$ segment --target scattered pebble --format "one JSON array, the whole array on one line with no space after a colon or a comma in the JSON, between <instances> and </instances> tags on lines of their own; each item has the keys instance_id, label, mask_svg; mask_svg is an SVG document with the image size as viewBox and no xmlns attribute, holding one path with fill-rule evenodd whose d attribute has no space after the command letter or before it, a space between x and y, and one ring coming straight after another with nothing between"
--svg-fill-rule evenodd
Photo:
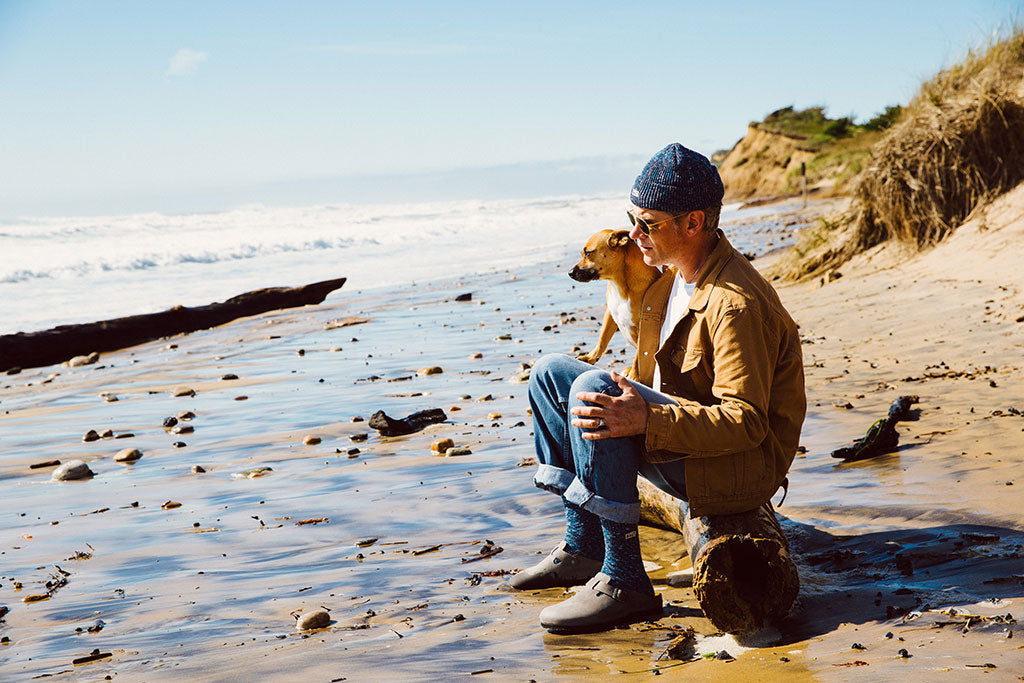
<instances>
[{"instance_id":1,"label":"scattered pebble","mask_svg":"<svg viewBox=\"0 0 1024 683\"><path fill-rule=\"evenodd\" d=\"M497 412L492 412L488 414L488 420L497 420L502 418L502 414Z\"/></svg>"},{"instance_id":2,"label":"scattered pebble","mask_svg":"<svg viewBox=\"0 0 1024 683\"><path fill-rule=\"evenodd\" d=\"M103 392L98 396L106 402L110 403L111 402L116 402L119 400L117 396L113 394L107 392Z\"/></svg>"},{"instance_id":3,"label":"scattered pebble","mask_svg":"<svg viewBox=\"0 0 1024 683\"><path fill-rule=\"evenodd\" d=\"M191 411L182 411L176 415L178 420L189 421L195 418L195 414Z\"/></svg>"},{"instance_id":4,"label":"scattered pebble","mask_svg":"<svg viewBox=\"0 0 1024 683\"><path fill-rule=\"evenodd\" d=\"M347 450L347 453L348 457L352 458L358 456L360 452L360 448L351 448Z\"/></svg>"},{"instance_id":5,"label":"scattered pebble","mask_svg":"<svg viewBox=\"0 0 1024 683\"><path fill-rule=\"evenodd\" d=\"M224 380L235 380L239 379L237 375L232 373L228 373L228 374L223 375L221 379Z\"/></svg>"},{"instance_id":6,"label":"scattered pebble","mask_svg":"<svg viewBox=\"0 0 1024 683\"><path fill-rule=\"evenodd\" d=\"M61 464L61 460L51 460L42 462L30 464L29 467L31 469L36 469L54 466L57 466Z\"/></svg>"},{"instance_id":7,"label":"scattered pebble","mask_svg":"<svg viewBox=\"0 0 1024 683\"><path fill-rule=\"evenodd\" d=\"M117 462L134 462L138 460L142 457L142 452L136 448L126 448L119 451L115 454L114 459Z\"/></svg>"},{"instance_id":8,"label":"scattered pebble","mask_svg":"<svg viewBox=\"0 0 1024 683\"><path fill-rule=\"evenodd\" d=\"M182 504L180 502L169 500L164 503L160 508L167 510L179 508Z\"/></svg>"},{"instance_id":9,"label":"scattered pebble","mask_svg":"<svg viewBox=\"0 0 1024 683\"><path fill-rule=\"evenodd\" d=\"M189 434L194 432L194 427L190 425L185 425L179 424L172 428L172 433L177 434Z\"/></svg>"},{"instance_id":10,"label":"scattered pebble","mask_svg":"<svg viewBox=\"0 0 1024 683\"><path fill-rule=\"evenodd\" d=\"M93 477L94 473L84 461L78 460L73 460L59 466L52 474L52 479L56 481L65 481L87 479Z\"/></svg>"},{"instance_id":11,"label":"scattered pebble","mask_svg":"<svg viewBox=\"0 0 1024 683\"><path fill-rule=\"evenodd\" d=\"M486 394L476 400L479 402L493 401L494 397L490 394Z\"/></svg>"},{"instance_id":12,"label":"scattered pebble","mask_svg":"<svg viewBox=\"0 0 1024 683\"><path fill-rule=\"evenodd\" d=\"M316 445L321 443L321 437L313 435L307 435L303 440L304 445Z\"/></svg>"},{"instance_id":13,"label":"scattered pebble","mask_svg":"<svg viewBox=\"0 0 1024 683\"><path fill-rule=\"evenodd\" d=\"M305 613L298 616L296 620L296 627L300 630L309 630L323 628L329 625L331 620L328 612L321 610Z\"/></svg>"},{"instance_id":14,"label":"scattered pebble","mask_svg":"<svg viewBox=\"0 0 1024 683\"><path fill-rule=\"evenodd\" d=\"M99 435L101 438L106 439L114 438L114 434L111 429L107 429L102 432Z\"/></svg>"},{"instance_id":15,"label":"scattered pebble","mask_svg":"<svg viewBox=\"0 0 1024 683\"><path fill-rule=\"evenodd\" d=\"M172 393L172 397L194 397L196 394L195 390L189 387L177 387Z\"/></svg>"},{"instance_id":16,"label":"scattered pebble","mask_svg":"<svg viewBox=\"0 0 1024 683\"><path fill-rule=\"evenodd\" d=\"M200 465L197 464L192 466L191 471L194 473L205 473L206 471L207 470Z\"/></svg>"},{"instance_id":17,"label":"scattered pebble","mask_svg":"<svg viewBox=\"0 0 1024 683\"><path fill-rule=\"evenodd\" d=\"M437 453L444 453L455 445L453 440L450 438L444 438L434 441L431 445L431 450Z\"/></svg>"},{"instance_id":18,"label":"scattered pebble","mask_svg":"<svg viewBox=\"0 0 1024 683\"><path fill-rule=\"evenodd\" d=\"M233 400L238 401L243 401L248 400L248 396L244 395L235 396Z\"/></svg>"},{"instance_id":19,"label":"scattered pebble","mask_svg":"<svg viewBox=\"0 0 1024 683\"><path fill-rule=\"evenodd\" d=\"M354 442L359 442L366 441L368 437L368 433L357 433L349 436L350 440Z\"/></svg>"},{"instance_id":20,"label":"scattered pebble","mask_svg":"<svg viewBox=\"0 0 1024 683\"><path fill-rule=\"evenodd\" d=\"M418 369L418 374L422 376L426 376L438 374L443 374L443 369L439 366L431 366Z\"/></svg>"},{"instance_id":21,"label":"scattered pebble","mask_svg":"<svg viewBox=\"0 0 1024 683\"><path fill-rule=\"evenodd\" d=\"M94 364L98 361L100 355L96 352L93 352L87 355L74 356L65 363L68 367L79 367Z\"/></svg>"},{"instance_id":22,"label":"scattered pebble","mask_svg":"<svg viewBox=\"0 0 1024 683\"><path fill-rule=\"evenodd\" d=\"M271 467L259 467L232 474L232 476L238 478L256 478L264 476L268 473L273 471Z\"/></svg>"},{"instance_id":23,"label":"scattered pebble","mask_svg":"<svg viewBox=\"0 0 1024 683\"><path fill-rule=\"evenodd\" d=\"M90 442L95 441L100 439L99 434L94 430L90 429L82 438L82 442Z\"/></svg>"},{"instance_id":24,"label":"scattered pebble","mask_svg":"<svg viewBox=\"0 0 1024 683\"><path fill-rule=\"evenodd\" d=\"M184 442L178 441L172 444L173 447L178 448L183 448L187 446L188 445Z\"/></svg>"},{"instance_id":25,"label":"scattered pebble","mask_svg":"<svg viewBox=\"0 0 1024 683\"><path fill-rule=\"evenodd\" d=\"M481 359L483 358L483 354L480 352L477 352L470 354L469 358L474 360Z\"/></svg>"},{"instance_id":26,"label":"scattered pebble","mask_svg":"<svg viewBox=\"0 0 1024 683\"><path fill-rule=\"evenodd\" d=\"M452 447L447 449L444 453L445 457L449 457L460 456L468 455L472 453L471 449L467 447Z\"/></svg>"},{"instance_id":27,"label":"scattered pebble","mask_svg":"<svg viewBox=\"0 0 1024 683\"><path fill-rule=\"evenodd\" d=\"M364 421L364 418L361 416L354 416L350 418L350 422L355 423Z\"/></svg>"},{"instance_id":28,"label":"scattered pebble","mask_svg":"<svg viewBox=\"0 0 1024 683\"><path fill-rule=\"evenodd\" d=\"M171 416L165 418L162 423L165 428L172 428L178 424L178 418Z\"/></svg>"}]
</instances>

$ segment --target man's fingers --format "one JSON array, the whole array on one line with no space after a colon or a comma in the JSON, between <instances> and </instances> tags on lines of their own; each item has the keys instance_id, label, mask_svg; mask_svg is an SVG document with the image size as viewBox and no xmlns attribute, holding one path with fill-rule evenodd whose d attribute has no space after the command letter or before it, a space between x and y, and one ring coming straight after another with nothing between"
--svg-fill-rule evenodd
<instances>
[{"instance_id":1,"label":"man's fingers","mask_svg":"<svg viewBox=\"0 0 1024 683\"><path fill-rule=\"evenodd\" d=\"M616 398L603 393L593 392L580 392L575 395L578 400L597 404L603 406L611 406Z\"/></svg>"}]
</instances>

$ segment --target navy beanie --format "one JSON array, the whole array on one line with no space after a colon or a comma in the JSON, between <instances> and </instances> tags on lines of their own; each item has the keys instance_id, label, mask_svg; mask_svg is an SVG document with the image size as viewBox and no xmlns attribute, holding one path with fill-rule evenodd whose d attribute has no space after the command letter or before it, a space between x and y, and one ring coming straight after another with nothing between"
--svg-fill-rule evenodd
<instances>
[{"instance_id":1,"label":"navy beanie","mask_svg":"<svg viewBox=\"0 0 1024 683\"><path fill-rule=\"evenodd\" d=\"M671 213L681 213L708 208L720 204L724 195L724 187L717 168L704 156L677 143L672 143L656 154L647 164L636 180L630 194L632 204L640 208Z\"/></svg>"}]
</instances>

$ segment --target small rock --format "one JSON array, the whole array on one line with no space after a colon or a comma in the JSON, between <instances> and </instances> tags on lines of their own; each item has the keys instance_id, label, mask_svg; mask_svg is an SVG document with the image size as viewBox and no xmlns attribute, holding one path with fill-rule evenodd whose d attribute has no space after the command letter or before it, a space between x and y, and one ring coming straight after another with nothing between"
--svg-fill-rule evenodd
<instances>
[{"instance_id":1,"label":"small rock","mask_svg":"<svg viewBox=\"0 0 1024 683\"><path fill-rule=\"evenodd\" d=\"M113 437L116 439L122 439L133 438L135 437L134 433L128 432L123 432L125 433L118 434Z\"/></svg>"},{"instance_id":2,"label":"small rock","mask_svg":"<svg viewBox=\"0 0 1024 683\"><path fill-rule=\"evenodd\" d=\"M195 390L189 387L177 387L172 393L172 397L194 397L196 394Z\"/></svg>"},{"instance_id":3,"label":"small rock","mask_svg":"<svg viewBox=\"0 0 1024 683\"><path fill-rule=\"evenodd\" d=\"M117 462L134 462L142 457L142 452L136 448L126 448L119 451L115 454L114 459Z\"/></svg>"},{"instance_id":4,"label":"small rock","mask_svg":"<svg viewBox=\"0 0 1024 683\"><path fill-rule=\"evenodd\" d=\"M527 368L520 371L508 379L509 383L517 384L521 384L528 383L531 375L531 369Z\"/></svg>"},{"instance_id":5,"label":"small rock","mask_svg":"<svg viewBox=\"0 0 1024 683\"><path fill-rule=\"evenodd\" d=\"M102 432L98 435L103 439L107 439L114 438L114 434L111 429L107 429Z\"/></svg>"},{"instance_id":6,"label":"small rock","mask_svg":"<svg viewBox=\"0 0 1024 683\"><path fill-rule=\"evenodd\" d=\"M195 414L191 411L182 411L176 416L178 420L185 421L189 421L195 418Z\"/></svg>"},{"instance_id":7,"label":"small rock","mask_svg":"<svg viewBox=\"0 0 1024 683\"><path fill-rule=\"evenodd\" d=\"M164 427L170 429L178 424L178 418L171 416L164 419L162 423Z\"/></svg>"},{"instance_id":8,"label":"small rock","mask_svg":"<svg viewBox=\"0 0 1024 683\"><path fill-rule=\"evenodd\" d=\"M90 430L83 436L82 441L85 442L90 442L98 440L102 437L94 430Z\"/></svg>"},{"instance_id":9,"label":"small rock","mask_svg":"<svg viewBox=\"0 0 1024 683\"><path fill-rule=\"evenodd\" d=\"M96 352L85 355L75 356L68 360L65 364L70 367L79 367L94 364L98 361L100 355Z\"/></svg>"},{"instance_id":10,"label":"small rock","mask_svg":"<svg viewBox=\"0 0 1024 683\"><path fill-rule=\"evenodd\" d=\"M693 568L689 568L682 570L669 573L666 578L669 585L675 587L692 587L694 576L694 572Z\"/></svg>"},{"instance_id":11,"label":"small rock","mask_svg":"<svg viewBox=\"0 0 1024 683\"><path fill-rule=\"evenodd\" d=\"M480 352L476 352L471 354L470 354L469 358L474 360L483 358L483 354Z\"/></svg>"},{"instance_id":12,"label":"small rock","mask_svg":"<svg viewBox=\"0 0 1024 683\"><path fill-rule=\"evenodd\" d=\"M17 366L8 369L6 372L7 375L16 375L22 372L22 368Z\"/></svg>"},{"instance_id":13,"label":"small rock","mask_svg":"<svg viewBox=\"0 0 1024 683\"><path fill-rule=\"evenodd\" d=\"M479 402L493 401L494 397L490 394L486 394L476 400Z\"/></svg>"},{"instance_id":14,"label":"small rock","mask_svg":"<svg viewBox=\"0 0 1024 683\"><path fill-rule=\"evenodd\" d=\"M497 412L492 412L488 414L488 420L497 420L502 418L502 414Z\"/></svg>"},{"instance_id":15,"label":"small rock","mask_svg":"<svg viewBox=\"0 0 1024 683\"><path fill-rule=\"evenodd\" d=\"M237 375L232 373L228 373L228 374L223 375L221 379L224 380L235 380L239 379Z\"/></svg>"},{"instance_id":16,"label":"small rock","mask_svg":"<svg viewBox=\"0 0 1024 683\"><path fill-rule=\"evenodd\" d=\"M472 292L468 293L464 293L456 296L454 300L457 302L467 302L471 301L472 297Z\"/></svg>"},{"instance_id":17,"label":"small rock","mask_svg":"<svg viewBox=\"0 0 1024 683\"><path fill-rule=\"evenodd\" d=\"M107 392L103 392L98 396L106 402L110 403L111 402L116 402L119 400L117 396L113 394Z\"/></svg>"},{"instance_id":18,"label":"small rock","mask_svg":"<svg viewBox=\"0 0 1024 683\"><path fill-rule=\"evenodd\" d=\"M268 473L273 471L271 467L260 467L246 470L234 474L231 476L238 478L258 478L264 476Z\"/></svg>"},{"instance_id":19,"label":"small rock","mask_svg":"<svg viewBox=\"0 0 1024 683\"><path fill-rule=\"evenodd\" d=\"M422 376L426 376L438 374L443 374L443 369L439 366L431 366L418 369L418 374Z\"/></svg>"},{"instance_id":20,"label":"small rock","mask_svg":"<svg viewBox=\"0 0 1024 683\"><path fill-rule=\"evenodd\" d=\"M182 505L181 503L173 500L168 500L160 507L166 510L175 509L181 507Z\"/></svg>"},{"instance_id":21,"label":"small rock","mask_svg":"<svg viewBox=\"0 0 1024 683\"><path fill-rule=\"evenodd\" d=\"M192 466L191 471L194 473L204 473L207 471L202 466L197 464Z\"/></svg>"},{"instance_id":22,"label":"small rock","mask_svg":"<svg viewBox=\"0 0 1024 683\"><path fill-rule=\"evenodd\" d=\"M360 448L351 448L347 450L347 453L348 457L352 458L358 456L360 452Z\"/></svg>"},{"instance_id":23,"label":"small rock","mask_svg":"<svg viewBox=\"0 0 1024 683\"><path fill-rule=\"evenodd\" d=\"M368 433L358 433L350 435L350 441L357 442L361 442L366 441L368 437Z\"/></svg>"},{"instance_id":24,"label":"small rock","mask_svg":"<svg viewBox=\"0 0 1024 683\"><path fill-rule=\"evenodd\" d=\"M243 401L248 400L248 396L246 395L241 395L234 397L234 399L232 400L239 401Z\"/></svg>"},{"instance_id":25,"label":"small rock","mask_svg":"<svg viewBox=\"0 0 1024 683\"><path fill-rule=\"evenodd\" d=\"M466 447L452 447L447 449L444 453L446 457L462 456L471 454L472 452L470 448Z\"/></svg>"},{"instance_id":26,"label":"small rock","mask_svg":"<svg viewBox=\"0 0 1024 683\"><path fill-rule=\"evenodd\" d=\"M52 474L52 479L56 481L65 481L87 479L94 476L93 472L86 463L80 460L72 460L57 467Z\"/></svg>"},{"instance_id":27,"label":"small rock","mask_svg":"<svg viewBox=\"0 0 1024 683\"><path fill-rule=\"evenodd\" d=\"M61 460L51 460L30 464L29 467L31 469L37 469L57 466L61 464Z\"/></svg>"},{"instance_id":28,"label":"small rock","mask_svg":"<svg viewBox=\"0 0 1024 683\"><path fill-rule=\"evenodd\" d=\"M331 620L328 612L321 610L302 614L296 620L296 627L300 630L308 630L324 628L329 625Z\"/></svg>"},{"instance_id":29,"label":"small rock","mask_svg":"<svg viewBox=\"0 0 1024 683\"><path fill-rule=\"evenodd\" d=\"M364 418L361 416L355 416L351 417L350 422L355 423L364 421Z\"/></svg>"},{"instance_id":30,"label":"small rock","mask_svg":"<svg viewBox=\"0 0 1024 683\"><path fill-rule=\"evenodd\" d=\"M172 428L171 432L175 434L189 434L194 432L194 427L190 425L179 424Z\"/></svg>"},{"instance_id":31,"label":"small rock","mask_svg":"<svg viewBox=\"0 0 1024 683\"><path fill-rule=\"evenodd\" d=\"M172 444L173 447L178 448L183 448L187 446L188 445L184 442L178 441Z\"/></svg>"},{"instance_id":32,"label":"small rock","mask_svg":"<svg viewBox=\"0 0 1024 683\"><path fill-rule=\"evenodd\" d=\"M450 448L454 447L454 441L450 438L443 438L436 441L431 444L431 450L437 453L445 453Z\"/></svg>"},{"instance_id":33,"label":"small rock","mask_svg":"<svg viewBox=\"0 0 1024 683\"><path fill-rule=\"evenodd\" d=\"M299 356L304 356L305 354L305 350L303 349L298 349L295 353Z\"/></svg>"},{"instance_id":34,"label":"small rock","mask_svg":"<svg viewBox=\"0 0 1024 683\"><path fill-rule=\"evenodd\" d=\"M321 437L313 435L307 435L303 440L304 445L316 445L321 443Z\"/></svg>"},{"instance_id":35,"label":"small rock","mask_svg":"<svg viewBox=\"0 0 1024 683\"><path fill-rule=\"evenodd\" d=\"M910 654L905 648L901 648L898 652L898 656L902 658L908 658L912 656Z\"/></svg>"}]
</instances>

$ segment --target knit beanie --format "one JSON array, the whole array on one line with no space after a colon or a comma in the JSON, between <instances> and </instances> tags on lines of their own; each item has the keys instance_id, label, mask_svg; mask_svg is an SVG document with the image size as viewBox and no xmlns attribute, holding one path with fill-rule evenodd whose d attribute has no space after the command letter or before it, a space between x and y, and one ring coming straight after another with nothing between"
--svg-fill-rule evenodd
<instances>
[{"instance_id":1,"label":"knit beanie","mask_svg":"<svg viewBox=\"0 0 1024 683\"><path fill-rule=\"evenodd\" d=\"M724 187L717 168L704 156L677 143L672 143L656 154L647 164L636 180L630 194L632 204L640 208L678 214L719 205L724 195Z\"/></svg>"}]
</instances>

